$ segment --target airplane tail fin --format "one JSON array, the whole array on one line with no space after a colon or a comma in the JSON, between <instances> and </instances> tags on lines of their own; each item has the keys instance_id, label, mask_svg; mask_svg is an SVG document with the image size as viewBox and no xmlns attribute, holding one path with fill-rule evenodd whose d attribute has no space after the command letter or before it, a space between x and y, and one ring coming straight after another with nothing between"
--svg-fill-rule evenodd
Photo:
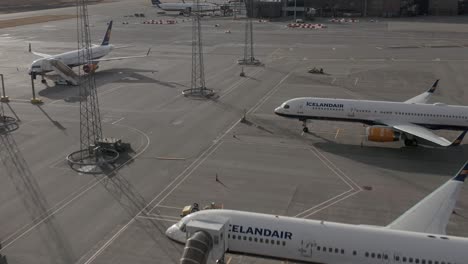
<instances>
[{"instance_id":1,"label":"airplane tail fin","mask_svg":"<svg viewBox=\"0 0 468 264\"><path fill-rule=\"evenodd\" d=\"M106 32L105 36L101 45L104 46L105 46L109 45L110 41L111 33L112 29L113 21L110 21L108 25L108 28Z\"/></svg>"},{"instance_id":2,"label":"airplane tail fin","mask_svg":"<svg viewBox=\"0 0 468 264\"><path fill-rule=\"evenodd\" d=\"M457 203L463 183L468 175L468 161L464 165L455 176L430 194L386 227L391 229L438 234L446 234L446 227Z\"/></svg>"},{"instance_id":3,"label":"airplane tail fin","mask_svg":"<svg viewBox=\"0 0 468 264\"><path fill-rule=\"evenodd\" d=\"M434 92L438 86L439 80L440 79L437 79L432 86L427 92L430 93L434 93Z\"/></svg>"},{"instance_id":4,"label":"airplane tail fin","mask_svg":"<svg viewBox=\"0 0 468 264\"><path fill-rule=\"evenodd\" d=\"M159 5L162 3L158 0L151 0L152 4L155 5L159 7Z\"/></svg>"},{"instance_id":5,"label":"airplane tail fin","mask_svg":"<svg viewBox=\"0 0 468 264\"><path fill-rule=\"evenodd\" d=\"M459 146L462 142L464 138L468 131L466 131L466 130L462 132L453 142L450 146Z\"/></svg>"}]
</instances>

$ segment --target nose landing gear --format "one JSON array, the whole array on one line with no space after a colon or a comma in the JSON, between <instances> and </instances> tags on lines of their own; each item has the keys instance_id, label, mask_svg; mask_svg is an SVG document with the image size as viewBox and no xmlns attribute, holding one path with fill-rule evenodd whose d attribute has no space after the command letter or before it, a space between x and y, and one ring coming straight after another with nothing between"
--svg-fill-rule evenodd
<instances>
[{"instance_id":1,"label":"nose landing gear","mask_svg":"<svg viewBox=\"0 0 468 264\"><path fill-rule=\"evenodd\" d=\"M303 129L302 129L304 133L309 133L309 128L307 126L307 121L306 119L304 120L300 120L302 121L302 125Z\"/></svg>"}]
</instances>

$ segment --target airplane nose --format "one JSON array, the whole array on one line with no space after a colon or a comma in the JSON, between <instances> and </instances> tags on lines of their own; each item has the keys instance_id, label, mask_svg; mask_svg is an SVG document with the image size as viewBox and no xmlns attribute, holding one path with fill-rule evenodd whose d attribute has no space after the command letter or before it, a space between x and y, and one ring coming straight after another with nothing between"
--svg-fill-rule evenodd
<instances>
[{"instance_id":1,"label":"airplane nose","mask_svg":"<svg viewBox=\"0 0 468 264\"><path fill-rule=\"evenodd\" d=\"M165 233L167 237L177 242L181 243L185 243L186 239L186 236L184 232L180 231L180 230L175 223L174 225L173 225L167 229Z\"/></svg>"},{"instance_id":2,"label":"airplane nose","mask_svg":"<svg viewBox=\"0 0 468 264\"><path fill-rule=\"evenodd\" d=\"M283 111L281 111L282 108L281 107L277 107L274 111L275 114L279 114Z\"/></svg>"}]
</instances>

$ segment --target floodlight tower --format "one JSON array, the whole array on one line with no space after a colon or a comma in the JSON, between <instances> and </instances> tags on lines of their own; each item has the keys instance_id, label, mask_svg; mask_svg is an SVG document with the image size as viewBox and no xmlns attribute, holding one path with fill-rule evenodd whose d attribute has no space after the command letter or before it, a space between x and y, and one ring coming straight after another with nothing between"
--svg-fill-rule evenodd
<instances>
[{"instance_id":1,"label":"floodlight tower","mask_svg":"<svg viewBox=\"0 0 468 264\"><path fill-rule=\"evenodd\" d=\"M255 58L254 53L253 29L253 23L252 19L254 11L254 7L253 0L246 0L246 4L247 16L245 27L245 33L244 52L244 56L243 58L238 60L238 64L241 65L245 65L256 66L263 65L260 61ZM249 9L247 6L248 4L250 7Z\"/></svg>"},{"instance_id":2,"label":"floodlight tower","mask_svg":"<svg viewBox=\"0 0 468 264\"><path fill-rule=\"evenodd\" d=\"M94 71L90 71L87 75L80 67L77 74L80 76L79 90L80 100L80 149L70 154L67 158L72 168L81 172L97 173L101 164L113 162L118 158L118 152L110 149L103 149L98 142L102 142L103 137L98 98L94 73ZM79 65L93 65L92 47L89 23L87 0L76 0L77 20L77 37Z\"/></svg>"},{"instance_id":3,"label":"floodlight tower","mask_svg":"<svg viewBox=\"0 0 468 264\"><path fill-rule=\"evenodd\" d=\"M191 13L192 17L192 63L191 84L191 88L183 91L183 96L211 97L210 96L214 95L214 91L206 88L204 67L203 52L203 47L201 27L201 11L199 4L199 0L196 0L194 8Z\"/></svg>"}]
</instances>

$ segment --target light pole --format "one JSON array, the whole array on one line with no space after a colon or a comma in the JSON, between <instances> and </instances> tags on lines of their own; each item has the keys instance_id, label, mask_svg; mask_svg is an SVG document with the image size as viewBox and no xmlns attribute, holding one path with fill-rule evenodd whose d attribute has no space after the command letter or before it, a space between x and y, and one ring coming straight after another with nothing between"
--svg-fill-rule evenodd
<instances>
[{"instance_id":1,"label":"light pole","mask_svg":"<svg viewBox=\"0 0 468 264\"><path fill-rule=\"evenodd\" d=\"M294 24L296 21L296 14L297 0L294 0Z\"/></svg>"}]
</instances>

